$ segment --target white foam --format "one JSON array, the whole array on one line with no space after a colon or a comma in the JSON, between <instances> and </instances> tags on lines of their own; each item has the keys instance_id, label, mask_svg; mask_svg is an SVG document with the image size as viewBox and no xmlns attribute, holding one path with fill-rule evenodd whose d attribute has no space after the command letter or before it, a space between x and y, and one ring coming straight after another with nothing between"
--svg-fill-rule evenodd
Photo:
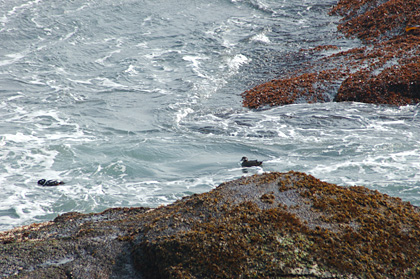
<instances>
[{"instance_id":1,"label":"white foam","mask_svg":"<svg viewBox=\"0 0 420 279\"><path fill-rule=\"evenodd\" d=\"M75 83L87 85L91 85L92 83L92 79L83 80L79 80L68 78L66 79L68 80Z\"/></svg>"},{"instance_id":2,"label":"white foam","mask_svg":"<svg viewBox=\"0 0 420 279\"><path fill-rule=\"evenodd\" d=\"M120 84L111 80L108 78L96 78L92 80L92 81L98 85L102 86L107 87L118 89L125 89L129 88L128 86Z\"/></svg>"},{"instance_id":3,"label":"white foam","mask_svg":"<svg viewBox=\"0 0 420 279\"><path fill-rule=\"evenodd\" d=\"M36 137L32 135L26 135L20 132L15 133L17 134L4 134L2 140L5 142L10 142L19 143L32 141L37 140L37 137Z\"/></svg>"},{"instance_id":4,"label":"white foam","mask_svg":"<svg viewBox=\"0 0 420 279\"><path fill-rule=\"evenodd\" d=\"M246 56L241 54L237 54L231 58L229 58L227 63L229 68L233 70L238 70L242 65L250 62L252 60L246 57Z\"/></svg>"},{"instance_id":5,"label":"white foam","mask_svg":"<svg viewBox=\"0 0 420 279\"><path fill-rule=\"evenodd\" d=\"M270 38L269 40L269 36L268 38L265 33L260 33L255 35L250 38L251 41L261 42L267 44L271 43Z\"/></svg>"},{"instance_id":6,"label":"white foam","mask_svg":"<svg viewBox=\"0 0 420 279\"><path fill-rule=\"evenodd\" d=\"M6 15L2 15L4 16L0 17L0 22L3 27L5 26L5 25L8 21L8 19Z\"/></svg>"},{"instance_id":7,"label":"white foam","mask_svg":"<svg viewBox=\"0 0 420 279\"><path fill-rule=\"evenodd\" d=\"M108 65L105 62L115 54L120 53L121 51L121 49L117 49L117 50L112 51L108 54L101 58L96 59L95 62L101 65Z\"/></svg>"},{"instance_id":8,"label":"white foam","mask_svg":"<svg viewBox=\"0 0 420 279\"><path fill-rule=\"evenodd\" d=\"M38 189L32 188L27 188L27 186L21 185L10 185L10 180L8 184L1 184L5 186L9 185L14 187L13 192L15 194L9 193L4 193L7 195L2 195L2 202L0 206L0 210L5 211L13 212L12 216L0 216L0 225L1 229L10 229L14 227L19 225L33 223L36 219L37 216L43 216L50 213L48 209L50 202L48 195L44 195L42 199L37 199L35 203L34 197L40 194ZM6 189L10 189L8 186Z\"/></svg>"},{"instance_id":9,"label":"white foam","mask_svg":"<svg viewBox=\"0 0 420 279\"><path fill-rule=\"evenodd\" d=\"M65 41L69 39L75 35L78 31L78 27L76 26L72 32L70 32L63 37L59 39L61 40L59 41ZM73 46L74 45L78 42L72 42Z\"/></svg>"},{"instance_id":10,"label":"white foam","mask_svg":"<svg viewBox=\"0 0 420 279\"><path fill-rule=\"evenodd\" d=\"M180 122L189 114L194 112L195 111L191 108L187 107L183 108L181 108L176 114L176 123L178 126Z\"/></svg>"},{"instance_id":11,"label":"white foam","mask_svg":"<svg viewBox=\"0 0 420 279\"><path fill-rule=\"evenodd\" d=\"M13 9L6 14L9 16L11 16L15 14L20 10L25 10L32 7L37 4L43 1L39 0L33 0L35 1L30 1L27 3L22 4L19 6L13 7Z\"/></svg>"},{"instance_id":12,"label":"white foam","mask_svg":"<svg viewBox=\"0 0 420 279\"><path fill-rule=\"evenodd\" d=\"M190 62L190 66L196 74L200 77L207 78L207 75L203 73L203 72L200 67L201 67L201 63L200 60L208 60L209 58L205 56L201 56L185 55L184 57L183 55L183 60Z\"/></svg>"},{"instance_id":13,"label":"white foam","mask_svg":"<svg viewBox=\"0 0 420 279\"><path fill-rule=\"evenodd\" d=\"M0 61L0 66L4 66L8 65L13 64L25 57L26 54L24 53L11 53L13 54L8 54L4 56L8 57L12 59Z\"/></svg>"},{"instance_id":14,"label":"white foam","mask_svg":"<svg viewBox=\"0 0 420 279\"><path fill-rule=\"evenodd\" d=\"M138 71L137 73L136 68L135 66L130 64L129 66L124 72L128 73L130 75L138 75Z\"/></svg>"}]
</instances>

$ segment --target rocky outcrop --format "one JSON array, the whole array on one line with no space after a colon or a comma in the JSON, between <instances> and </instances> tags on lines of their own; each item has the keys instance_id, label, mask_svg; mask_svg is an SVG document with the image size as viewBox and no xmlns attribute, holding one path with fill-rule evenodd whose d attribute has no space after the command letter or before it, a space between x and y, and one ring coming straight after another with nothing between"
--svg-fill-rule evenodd
<instances>
[{"instance_id":1,"label":"rocky outcrop","mask_svg":"<svg viewBox=\"0 0 420 279\"><path fill-rule=\"evenodd\" d=\"M251 108L282 105L300 102L353 101L381 104L403 105L418 103L420 99L420 49L419 45L420 37L420 0L405 1L399 0L341 0L329 13L344 17L337 29L349 37L356 37L362 40L366 46L340 52L338 46L319 46L312 49L302 49L301 52L308 56L327 50L337 50L335 54L326 57L309 63L302 69L257 86L243 93L243 106Z\"/></svg>"},{"instance_id":2,"label":"rocky outcrop","mask_svg":"<svg viewBox=\"0 0 420 279\"><path fill-rule=\"evenodd\" d=\"M115 208L96 214L67 213L58 217L53 221L19 228L0 234L0 277L27 278L277 278L420 278L420 212L418 208L400 200L363 187L342 187L324 182L303 173L290 172L286 173L269 173L247 177L222 184L210 192L187 197L172 204L154 209L140 208Z\"/></svg>"},{"instance_id":3,"label":"rocky outcrop","mask_svg":"<svg viewBox=\"0 0 420 279\"><path fill-rule=\"evenodd\" d=\"M98 214L82 214L74 212L64 214L58 217L53 221L21 227L8 231L0 233L0 278L8 277L13 278L56 278L137 278L138 274L133 267L131 255L131 245L126 239L127 235L138 228L138 222L130 219L148 210L144 208L113 208Z\"/></svg>"}]
</instances>

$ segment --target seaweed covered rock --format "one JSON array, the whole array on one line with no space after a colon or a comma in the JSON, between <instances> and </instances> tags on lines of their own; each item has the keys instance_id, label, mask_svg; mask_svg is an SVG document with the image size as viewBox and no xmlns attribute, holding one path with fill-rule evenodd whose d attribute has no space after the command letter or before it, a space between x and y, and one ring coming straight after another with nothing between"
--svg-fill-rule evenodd
<instances>
[{"instance_id":1,"label":"seaweed covered rock","mask_svg":"<svg viewBox=\"0 0 420 279\"><path fill-rule=\"evenodd\" d=\"M4 232L0 232L0 278L35 278L39 279L52 278L56 279L81 278L135 278L139 276L138 272L133 268L130 245L126 239L138 226L138 215L148 210L147 208L113 208L97 214L83 214L72 212L63 214L52 221L20 227Z\"/></svg>"},{"instance_id":2,"label":"seaweed covered rock","mask_svg":"<svg viewBox=\"0 0 420 279\"><path fill-rule=\"evenodd\" d=\"M186 198L172 205L163 211L157 210L153 212L153 222L145 227L134 249L134 261L138 270L145 272L147 278L354 278L418 278L420 274L420 218L419 209L399 200L362 187L342 187L324 182L302 173L291 172L287 173L271 173L244 178L223 184L211 192Z\"/></svg>"},{"instance_id":3,"label":"seaweed covered rock","mask_svg":"<svg viewBox=\"0 0 420 279\"><path fill-rule=\"evenodd\" d=\"M348 50L342 51L336 46L317 46L312 49L304 49L300 51L309 57L320 57L314 54L327 50L335 50L335 53L317 60L312 59L310 63L306 63L303 69L290 73L250 89L243 93L243 106L251 108L257 108L265 106L275 106L301 102L352 101L381 104L402 105L419 103L420 99L419 77L420 65L420 49L419 45L420 37L420 0L405 1L397 0L342 0L330 10L330 14L341 16L342 20L337 29L347 36L361 39L365 46Z\"/></svg>"},{"instance_id":4,"label":"seaweed covered rock","mask_svg":"<svg viewBox=\"0 0 420 279\"><path fill-rule=\"evenodd\" d=\"M342 187L324 182L304 173L290 172L286 173L269 173L251 176L224 183L208 193L192 195L167 206L162 206L155 209L139 208L117 208L94 214L67 213L58 217L53 221L14 229L0 234L0 277L23 278L279 278L420 278L420 212L418 208L400 200L363 187Z\"/></svg>"},{"instance_id":5,"label":"seaweed covered rock","mask_svg":"<svg viewBox=\"0 0 420 279\"><path fill-rule=\"evenodd\" d=\"M331 13L343 16L343 21L337 28L347 36L353 36L361 39L373 47L364 50L364 55L355 55L356 59L364 58L368 66L350 74L341 86L334 101L356 101L369 103L399 105L415 104L420 102L420 75L420 50L419 46L420 38L420 0L405 1L397 0L382 1L374 0L352 1L344 0L334 7Z\"/></svg>"},{"instance_id":6,"label":"seaweed covered rock","mask_svg":"<svg viewBox=\"0 0 420 279\"><path fill-rule=\"evenodd\" d=\"M387 40L406 33L413 34L417 34L417 28L411 29L406 28L412 26L418 26L420 19L420 2L416 0L342 0L335 6L334 6L330 13L336 15L343 16L342 23L338 26L338 30L349 36L357 37L367 42L375 42L381 40Z\"/></svg>"},{"instance_id":7,"label":"seaweed covered rock","mask_svg":"<svg viewBox=\"0 0 420 279\"><path fill-rule=\"evenodd\" d=\"M362 70L349 76L342 84L335 99L337 101L357 101L367 103L399 105L415 104L420 102L420 57L417 61L400 66L393 66L384 70L379 74L375 75L369 70Z\"/></svg>"}]
</instances>

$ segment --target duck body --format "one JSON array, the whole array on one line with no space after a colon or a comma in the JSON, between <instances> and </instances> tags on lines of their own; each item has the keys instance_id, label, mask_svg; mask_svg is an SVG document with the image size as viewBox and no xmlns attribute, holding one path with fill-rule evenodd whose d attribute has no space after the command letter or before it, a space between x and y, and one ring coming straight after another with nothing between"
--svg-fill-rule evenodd
<instances>
[{"instance_id":1,"label":"duck body","mask_svg":"<svg viewBox=\"0 0 420 279\"><path fill-rule=\"evenodd\" d=\"M42 186L56 186L64 184L66 184L62 181L54 180L50 180L42 179L38 181L38 184Z\"/></svg>"},{"instance_id":2,"label":"duck body","mask_svg":"<svg viewBox=\"0 0 420 279\"><path fill-rule=\"evenodd\" d=\"M248 160L248 158L246 157L242 157L241 162L242 160L241 166L244 167L248 167L261 166L263 162L262 161L254 160Z\"/></svg>"}]
</instances>

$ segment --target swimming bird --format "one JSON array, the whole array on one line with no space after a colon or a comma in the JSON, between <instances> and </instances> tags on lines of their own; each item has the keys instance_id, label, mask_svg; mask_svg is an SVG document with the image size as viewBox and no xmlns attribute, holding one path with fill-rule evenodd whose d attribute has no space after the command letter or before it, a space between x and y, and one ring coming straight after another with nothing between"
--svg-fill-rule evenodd
<instances>
[{"instance_id":1,"label":"swimming bird","mask_svg":"<svg viewBox=\"0 0 420 279\"><path fill-rule=\"evenodd\" d=\"M48 180L42 179L38 181L38 184L42 186L56 186L60 185L65 184L63 181L53 180Z\"/></svg>"},{"instance_id":2,"label":"swimming bird","mask_svg":"<svg viewBox=\"0 0 420 279\"><path fill-rule=\"evenodd\" d=\"M242 167L246 167L261 166L263 162L261 161L253 160L249 161L247 157L243 156L245 157L242 157L241 161L242 161L241 165Z\"/></svg>"}]
</instances>

